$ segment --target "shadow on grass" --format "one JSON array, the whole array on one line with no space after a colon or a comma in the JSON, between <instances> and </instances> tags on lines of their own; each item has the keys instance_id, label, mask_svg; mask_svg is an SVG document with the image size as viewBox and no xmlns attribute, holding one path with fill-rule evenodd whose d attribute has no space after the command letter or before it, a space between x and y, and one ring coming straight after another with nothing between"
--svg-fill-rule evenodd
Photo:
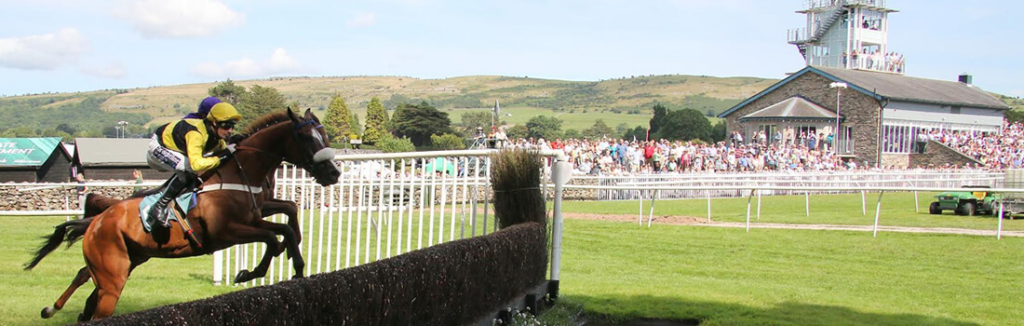
<instances>
[{"instance_id":1,"label":"shadow on grass","mask_svg":"<svg viewBox=\"0 0 1024 326\"><path fill-rule=\"evenodd\" d=\"M926 325L972 326L980 324L931 316L911 314L888 314L861 312L844 307L817 305L788 302L769 307L754 307L728 303L682 300L675 298L648 296L621 297L617 298L578 296L571 296L571 299L582 304L590 326L622 325L637 326L727 325L826 325L830 326L857 325Z\"/></svg>"}]
</instances>

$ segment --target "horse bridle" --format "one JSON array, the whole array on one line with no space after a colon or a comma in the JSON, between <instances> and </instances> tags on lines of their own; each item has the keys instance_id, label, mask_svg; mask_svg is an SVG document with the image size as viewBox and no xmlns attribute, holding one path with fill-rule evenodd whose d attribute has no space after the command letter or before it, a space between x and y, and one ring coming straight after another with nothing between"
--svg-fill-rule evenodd
<instances>
[{"instance_id":1,"label":"horse bridle","mask_svg":"<svg viewBox=\"0 0 1024 326\"><path fill-rule=\"evenodd\" d=\"M310 150L305 142L299 142L299 146L302 147L305 160L304 164L295 164L298 166L309 171L313 170L314 165L322 163L334 158L333 150L325 145L323 140L321 137L319 132L311 132L311 137L320 144L323 148L315 153ZM308 125L312 125L314 129L324 129L323 125L313 119L310 119L295 125L293 129L293 135L296 139L300 139L299 130Z\"/></svg>"},{"instance_id":2,"label":"horse bridle","mask_svg":"<svg viewBox=\"0 0 1024 326\"><path fill-rule=\"evenodd\" d=\"M312 171L314 165L330 161L323 158L320 162L316 162L317 156L329 156L333 158L333 150L326 146L316 153L312 152L305 143L300 141L298 146L302 147L305 161L301 164L294 164L308 171ZM256 204L255 195L252 191L251 187L240 161L238 159L234 159L238 167L242 181L249 188L248 192L253 212L256 214L259 209ZM293 135L297 140L300 139L298 131L302 128L308 125L314 125L313 129L322 129L324 126L313 119L308 120L294 125L293 130ZM265 155L272 155L260 149L250 146L238 145L236 148L240 150L246 150ZM314 140L319 141L321 145L324 145L319 133L312 133Z\"/></svg>"}]
</instances>

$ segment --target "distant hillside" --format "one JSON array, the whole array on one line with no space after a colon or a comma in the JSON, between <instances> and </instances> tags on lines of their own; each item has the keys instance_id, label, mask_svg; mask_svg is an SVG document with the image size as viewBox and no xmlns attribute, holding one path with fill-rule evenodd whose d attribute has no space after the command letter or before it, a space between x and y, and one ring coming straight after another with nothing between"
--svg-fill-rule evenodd
<instances>
[{"instance_id":1,"label":"distant hillside","mask_svg":"<svg viewBox=\"0 0 1024 326\"><path fill-rule=\"evenodd\" d=\"M406 77L361 76L357 77L300 77L234 81L238 85L248 87L256 84L277 89L291 102L323 112L335 93L343 96L350 109L365 119L365 107L372 97L379 97L389 111L399 103L425 101L449 113L454 123L458 123L462 113L493 107L495 100L500 102L504 115L502 119L509 123L521 123L538 114L550 114L567 121L562 129L583 129L591 126L596 119L604 119L609 126L624 124L631 126L646 125L654 102L660 102L670 109L693 108L710 115L720 112L773 84L778 80L744 77L725 78L679 75L641 76L592 82L579 82L522 77L470 76L441 79L421 79ZM216 83L205 83L123 90L49 94L0 98L0 112L29 110L70 109L80 110L99 99L99 110L120 116L149 117L147 125L164 123L191 111ZM76 126L82 121L50 121L44 123L48 126L66 123ZM0 132L15 125L0 123ZM40 120L39 128L46 128Z\"/></svg>"},{"instance_id":2,"label":"distant hillside","mask_svg":"<svg viewBox=\"0 0 1024 326\"><path fill-rule=\"evenodd\" d=\"M1024 110L1024 99L997 94L992 94L997 97L1014 110Z\"/></svg>"}]
</instances>

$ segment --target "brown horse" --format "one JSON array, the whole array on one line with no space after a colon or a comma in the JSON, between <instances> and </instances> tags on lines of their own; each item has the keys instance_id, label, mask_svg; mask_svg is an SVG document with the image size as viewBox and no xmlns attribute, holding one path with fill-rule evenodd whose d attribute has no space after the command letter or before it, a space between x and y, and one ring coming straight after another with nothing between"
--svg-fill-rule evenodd
<instances>
[{"instance_id":1,"label":"brown horse","mask_svg":"<svg viewBox=\"0 0 1024 326\"><path fill-rule=\"evenodd\" d=\"M284 237L285 248L292 259L296 277L302 277L304 265L294 230L287 225L262 220L264 207L287 213L295 204L274 203L268 195L254 196L247 191L220 190L199 193L196 206L186 216L201 244L190 241L181 229L172 227L166 234L151 234L144 231L139 214L140 198L131 198L111 204L112 199L90 195L86 216L90 207L110 207L93 216L60 224L25 268L30 270L63 242L71 244L80 239L86 264L54 305L43 309L41 317L48 318L63 306L74 291L91 278L96 286L78 320L100 319L112 314L129 275L133 269L152 258L179 258L207 254L239 244L263 242L268 248L258 266L251 271L240 271L234 281L238 283L265 276L273 257L280 253L281 244L277 239L278 234ZM255 189L261 188L283 160L304 168L317 182L324 186L336 183L340 174L333 162L333 151L318 119L308 109L300 119L290 109L285 112L270 114L260 118L246 130L247 137L241 141L232 160L228 160L203 184L243 184Z\"/></svg>"}]
</instances>

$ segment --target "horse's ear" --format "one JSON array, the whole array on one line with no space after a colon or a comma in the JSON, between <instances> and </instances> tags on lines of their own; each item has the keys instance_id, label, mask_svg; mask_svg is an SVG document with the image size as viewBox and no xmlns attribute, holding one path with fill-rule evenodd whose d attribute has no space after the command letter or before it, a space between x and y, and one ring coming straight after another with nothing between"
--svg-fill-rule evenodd
<instances>
[{"instance_id":1,"label":"horse's ear","mask_svg":"<svg viewBox=\"0 0 1024 326\"><path fill-rule=\"evenodd\" d=\"M307 108L306 113L305 111L304 117L306 120L310 120L314 118L314 116L311 110L311 108Z\"/></svg>"},{"instance_id":2,"label":"horse's ear","mask_svg":"<svg viewBox=\"0 0 1024 326\"><path fill-rule=\"evenodd\" d=\"M295 114L289 106L287 109L287 114L290 120L294 123L298 123L298 119L296 118Z\"/></svg>"}]
</instances>

